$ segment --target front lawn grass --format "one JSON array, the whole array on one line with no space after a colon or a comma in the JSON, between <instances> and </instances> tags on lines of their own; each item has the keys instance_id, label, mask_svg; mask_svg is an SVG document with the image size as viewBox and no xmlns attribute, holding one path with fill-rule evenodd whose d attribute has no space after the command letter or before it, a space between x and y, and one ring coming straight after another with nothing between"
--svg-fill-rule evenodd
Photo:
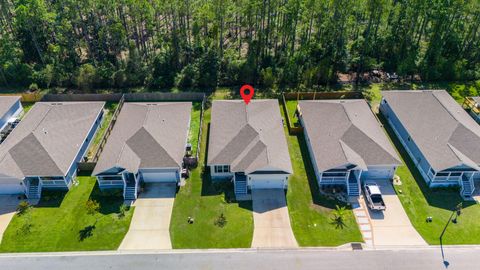
<instances>
[{"instance_id":1,"label":"front lawn grass","mask_svg":"<svg viewBox=\"0 0 480 270\"><path fill-rule=\"evenodd\" d=\"M211 183L209 176L205 171L206 154L208 135L208 124L210 120L210 108L204 114L201 149L198 167L191 171L190 177L185 186L181 187L176 197L172 213L172 217L170 227L170 233L173 248L245 248L250 247L253 235L253 216L251 211L252 207L251 201L238 203L234 201L233 186L229 183ZM226 220L226 224L222 227L214 224L220 219L218 218L223 214ZM193 224L188 223L188 217L193 218Z\"/></svg>"},{"instance_id":2,"label":"front lawn grass","mask_svg":"<svg viewBox=\"0 0 480 270\"><path fill-rule=\"evenodd\" d=\"M95 154L108 127L109 126L112 119L114 113L118 106L118 102L106 102L105 106L104 107L104 113L102 122L96 133L94 138L89 148L87 154L87 158L92 159Z\"/></svg>"},{"instance_id":3,"label":"front lawn grass","mask_svg":"<svg viewBox=\"0 0 480 270\"><path fill-rule=\"evenodd\" d=\"M480 244L480 205L470 201L463 201L458 190L452 189L430 189L400 142L389 125L382 116L379 116L386 129L388 134L406 165L402 165L397 169L396 174L400 177L402 184L393 186L412 224L428 244L435 245L441 244L439 238L449 219L453 211L461 201L463 205L463 209L457 223L450 223L443 237L443 244L453 245L454 244ZM431 223L426 223L426 218L430 216L434 219Z\"/></svg>"},{"instance_id":4,"label":"front lawn grass","mask_svg":"<svg viewBox=\"0 0 480 270\"><path fill-rule=\"evenodd\" d=\"M67 193L58 191L44 191L40 203L21 216L15 215L4 234L0 248L0 252L37 252L62 251L109 250L117 249L128 230L134 209L127 210L124 217L119 217L118 213L123 201L121 194L101 193L96 184L96 179L93 177L79 176L79 186L73 186ZM92 216L87 214L85 204L89 198L97 201L100 205L99 212Z\"/></svg>"},{"instance_id":5,"label":"front lawn grass","mask_svg":"<svg viewBox=\"0 0 480 270\"><path fill-rule=\"evenodd\" d=\"M192 156L195 156L197 152L198 137L200 130L200 126L201 110L202 102L193 102L192 104L192 108L190 126L189 130L188 141L192 146Z\"/></svg>"},{"instance_id":6,"label":"front lawn grass","mask_svg":"<svg viewBox=\"0 0 480 270\"><path fill-rule=\"evenodd\" d=\"M297 135L289 135L286 126L285 131L294 173L290 176L287 195L288 209L294 234L297 241L300 246L337 246L351 242L363 242L363 240L351 208L345 204L338 201L330 200L320 195L319 190L303 134ZM332 222L333 211L337 205L347 207L343 228L338 228Z\"/></svg>"}]
</instances>

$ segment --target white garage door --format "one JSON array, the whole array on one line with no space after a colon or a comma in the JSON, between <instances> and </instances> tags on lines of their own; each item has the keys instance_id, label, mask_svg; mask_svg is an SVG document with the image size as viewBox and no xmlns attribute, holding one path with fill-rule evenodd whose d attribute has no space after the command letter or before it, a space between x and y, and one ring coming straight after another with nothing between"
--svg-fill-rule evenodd
<instances>
[{"instance_id":1,"label":"white garage door","mask_svg":"<svg viewBox=\"0 0 480 270\"><path fill-rule=\"evenodd\" d=\"M17 183L18 184L0 184L0 193L1 195L12 194L23 194L24 192L23 186Z\"/></svg>"},{"instance_id":2,"label":"white garage door","mask_svg":"<svg viewBox=\"0 0 480 270\"><path fill-rule=\"evenodd\" d=\"M284 180L282 179L256 179L252 180L251 188L254 189L283 189L284 187Z\"/></svg>"},{"instance_id":3,"label":"white garage door","mask_svg":"<svg viewBox=\"0 0 480 270\"><path fill-rule=\"evenodd\" d=\"M150 183L157 182L176 182L176 171L166 171L162 172L142 172L142 174L144 182Z\"/></svg>"},{"instance_id":4,"label":"white garage door","mask_svg":"<svg viewBox=\"0 0 480 270\"><path fill-rule=\"evenodd\" d=\"M253 189L257 189L278 188L284 188L283 184L286 177L287 176L281 175L264 175L266 174L260 175L256 174L258 175L252 174L254 175L249 175L252 190Z\"/></svg>"},{"instance_id":5,"label":"white garage door","mask_svg":"<svg viewBox=\"0 0 480 270\"><path fill-rule=\"evenodd\" d=\"M393 168L377 168L373 169L369 169L368 171L364 171L362 174L362 178L366 180L371 179L384 179L386 180L392 177Z\"/></svg>"}]
</instances>

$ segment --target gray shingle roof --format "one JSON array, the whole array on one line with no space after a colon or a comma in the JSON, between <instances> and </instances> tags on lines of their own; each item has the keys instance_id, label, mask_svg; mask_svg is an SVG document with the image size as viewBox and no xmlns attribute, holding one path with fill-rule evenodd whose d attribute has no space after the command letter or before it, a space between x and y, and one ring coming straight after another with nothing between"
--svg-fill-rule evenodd
<instances>
[{"instance_id":1,"label":"gray shingle roof","mask_svg":"<svg viewBox=\"0 0 480 270\"><path fill-rule=\"evenodd\" d=\"M426 90L424 91L386 91L382 92L384 98L416 144L434 170L439 171L464 164L477 169L480 162L480 127L463 109L445 90Z\"/></svg>"},{"instance_id":2,"label":"gray shingle roof","mask_svg":"<svg viewBox=\"0 0 480 270\"><path fill-rule=\"evenodd\" d=\"M135 173L141 168L166 168L179 167L182 165L189 128L190 117L192 106L192 102L162 102L160 103L125 103L122 108L111 134L108 139L104 149L94 170L93 174L96 175L115 167L126 169L127 171Z\"/></svg>"},{"instance_id":3,"label":"gray shingle roof","mask_svg":"<svg viewBox=\"0 0 480 270\"><path fill-rule=\"evenodd\" d=\"M3 117L12 107L21 97L19 96L0 96L0 117Z\"/></svg>"},{"instance_id":4,"label":"gray shingle roof","mask_svg":"<svg viewBox=\"0 0 480 270\"><path fill-rule=\"evenodd\" d=\"M213 102L212 107L208 155L208 165L219 164L224 164L231 165L231 172L241 172L250 173L259 170L274 170L292 173L292 168L278 103L278 100L256 100L252 101L247 105L241 100L218 100Z\"/></svg>"},{"instance_id":5,"label":"gray shingle roof","mask_svg":"<svg viewBox=\"0 0 480 270\"><path fill-rule=\"evenodd\" d=\"M366 102L363 100L317 100L315 101L299 101L299 107L301 112L305 130L307 131L317 167L321 171L347 166L351 164L355 165L359 168L364 169L368 166L377 165L395 165L402 164L395 151Z\"/></svg>"},{"instance_id":6,"label":"gray shingle roof","mask_svg":"<svg viewBox=\"0 0 480 270\"><path fill-rule=\"evenodd\" d=\"M0 175L15 177L21 179L27 176L61 176L66 174L87 136L87 135L104 106L104 102L75 102L53 103L37 102L20 123L0 146Z\"/></svg>"}]
</instances>

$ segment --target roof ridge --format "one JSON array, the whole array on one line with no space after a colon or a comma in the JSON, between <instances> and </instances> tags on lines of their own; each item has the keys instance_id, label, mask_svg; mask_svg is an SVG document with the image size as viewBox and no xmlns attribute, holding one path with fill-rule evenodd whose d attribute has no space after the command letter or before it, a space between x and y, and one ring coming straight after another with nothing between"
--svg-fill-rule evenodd
<instances>
[{"instance_id":1,"label":"roof ridge","mask_svg":"<svg viewBox=\"0 0 480 270\"><path fill-rule=\"evenodd\" d=\"M463 125L464 126L460 121L445 105L437 96L436 93L436 91L430 91L430 92L435 99L447 112L453 119L454 120L458 123ZM441 92L443 91L438 91Z\"/></svg>"},{"instance_id":2,"label":"roof ridge","mask_svg":"<svg viewBox=\"0 0 480 270\"><path fill-rule=\"evenodd\" d=\"M450 143L447 143L447 145L450 149L457 157L461 163L462 164L472 167L477 167L473 169L479 169L479 166L469 157L465 154ZM469 163L471 164L467 164L467 162ZM466 159L468 160L463 160Z\"/></svg>"},{"instance_id":3,"label":"roof ridge","mask_svg":"<svg viewBox=\"0 0 480 270\"><path fill-rule=\"evenodd\" d=\"M352 123L353 126L364 135L365 135L366 138L371 141L376 145L382 149L383 151L387 153L396 160L400 162L401 162L401 160L397 160L397 158L393 155L386 149L375 140L374 140L364 132L363 131L363 130L356 125L357 124Z\"/></svg>"}]
</instances>

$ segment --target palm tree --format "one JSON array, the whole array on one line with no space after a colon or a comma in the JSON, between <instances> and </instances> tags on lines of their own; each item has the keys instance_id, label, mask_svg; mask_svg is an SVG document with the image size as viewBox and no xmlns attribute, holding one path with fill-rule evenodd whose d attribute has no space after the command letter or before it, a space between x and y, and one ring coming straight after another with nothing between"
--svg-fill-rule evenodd
<instances>
[{"instance_id":1,"label":"palm tree","mask_svg":"<svg viewBox=\"0 0 480 270\"><path fill-rule=\"evenodd\" d=\"M346 213L346 209L344 206L340 207L339 205L336 205L336 209L332 211L333 217L330 219L332 220L331 224L335 225L336 228L338 229L338 228L342 229L347 226L346 225L344 222L345 217Z\"/></svg>"}]
</instances>

